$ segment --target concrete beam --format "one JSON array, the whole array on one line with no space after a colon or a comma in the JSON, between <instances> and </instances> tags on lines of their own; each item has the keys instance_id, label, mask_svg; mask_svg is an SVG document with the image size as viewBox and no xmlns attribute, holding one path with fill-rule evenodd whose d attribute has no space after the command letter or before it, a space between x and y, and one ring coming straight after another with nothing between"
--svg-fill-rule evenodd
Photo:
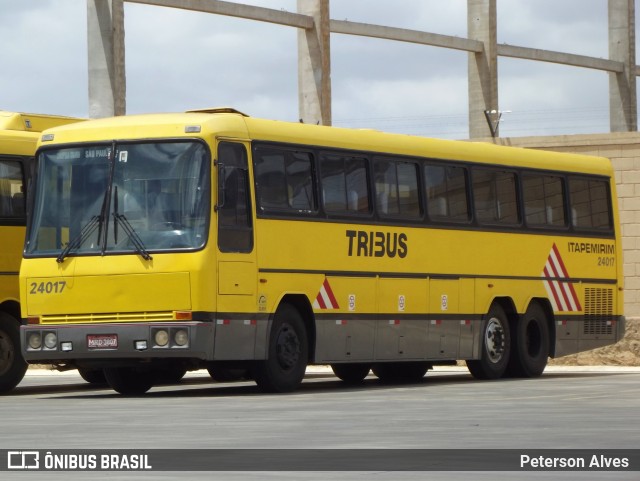
<instances>
[{"instance_id":1,"label":"concrete beam","mask_svg":"<svg viewBox=\"0 0 640 481\"><path fill-rule=\"evenodd\" d=\"M497 43L497 27L496 0L467 0L468 30L468 38L482 43L484 47L482 51L469 53L468 66L469 124L469 134L471 139L498 136L498 124L493 131L484 112L498 110Z\"/></svg>"},{"instance_id":2,"label":"concrete beam","mask_svg":"<svg viewBox=\"0 0 640 481\"><path fill-rule=\"evenodd\" d=\"M312 124L331 125L331 104L330 31L329 0L297 0L298 12L305 16L311 16L314 20L314 28L305 30L301 29L298 32L298 75L299 97L299 115L302 122Z\"/></svg>"},{"instance_id":3,"label":"concrete beam","mask_svg":"<svg viewBox=\"0 0 640 481\"><path fill-rule=\"evenodd\" d=\"M130 3L142 4L188 10L242 18L300 28L305 29L313 29L313 18L309 16L296 13L292 13L284 11L217 0L124 0Z\"/></svg>"},{"instance_id":4,"label":"concrete beam","mask_svg":"<svg viewBox=\"0 0 640 481\"><path fill-rule=\"evenodd\" d=\"M636 64L635 51L635 0L609 0L608 4L609 30L609 55L611 60L622 62L624 70L609 74L610 131L615 132L634 131L638 130L637 113L636 77L638 68Z\"/></svg>"},{"instance_id":5,"label":"concrete beam","mask_svg":"<svg viewBox=\"0 0 640 481\"><path fill-rule=\"evenodd\" d=\"M480 41L413 30L362 23L339 20L330 20L330 27L331 33L335 33L378 38L445 48L461 50L469 52L480 53L483 51L483 45Z\"/></svg>"},{"instance_id":6,"label":"concrete beam","mask_svg":"<svg viewBox=\"0 0 640 481\"><path fill-rule=\"evenodd\" d=\"M88 58L88 78L89 118L99 118L125 114L126 108L125 50L124 41L124 15L123 0L87 0Z\"/></svg>"},{"instance_id":7,"label":"concrete beam","mask_svg":"<svg viewBox=\"0 0 640 481\"><path fill-rule=\"evenodd\" d=\"M624 66L623 62L586 56L531 48L521 47L505 44L498 44L497 51L498 56L546 62L572 66L594 69L611 72L620 73L624 71Z\"/></svg>"}]
</instances>

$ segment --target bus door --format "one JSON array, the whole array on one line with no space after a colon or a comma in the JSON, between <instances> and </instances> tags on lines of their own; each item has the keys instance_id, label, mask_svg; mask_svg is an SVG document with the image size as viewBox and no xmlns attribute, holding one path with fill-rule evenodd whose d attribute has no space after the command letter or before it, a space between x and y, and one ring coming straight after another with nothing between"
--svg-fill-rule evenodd
<instances>
[{"instance_id":1,"label":"bus door","mask_svg":"<svg viewBox=\"0 0 640 481\"><path fill-rule=\"evenodd\" d=\"M242 142L221 140L218 144L216 160L217 174L217 197L215 209L217 213L217 309L214 359L254 359L257 326L256 311L257 272L254 239L250 182L248 166L247 147Z\"/></svg>"}]
</instances>

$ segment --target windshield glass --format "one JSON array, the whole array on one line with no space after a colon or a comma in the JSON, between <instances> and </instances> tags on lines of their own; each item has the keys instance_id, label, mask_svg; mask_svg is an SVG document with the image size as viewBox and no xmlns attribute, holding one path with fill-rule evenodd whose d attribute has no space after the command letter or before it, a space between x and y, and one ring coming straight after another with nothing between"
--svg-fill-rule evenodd
<instances>
[{"instance_id":1,"label":"windshield glass","mask_svg":"<svg viewBox=\"0 0 640 481\"><path fill-rule=\"evenodd\" d=\"M27 237L26 255L55 255L62 262L67 255L116 252L120 253L199 248L205 244L208 219L209 177L207 148L200 141L154 142L83 146L71 148L44 150L39 154L32 221Z\"/></svg>"}]
</instances>

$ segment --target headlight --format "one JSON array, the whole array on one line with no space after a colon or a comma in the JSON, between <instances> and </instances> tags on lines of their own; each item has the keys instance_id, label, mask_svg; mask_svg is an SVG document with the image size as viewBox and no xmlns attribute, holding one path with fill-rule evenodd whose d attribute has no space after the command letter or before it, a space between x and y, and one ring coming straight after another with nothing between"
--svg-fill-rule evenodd
<instances>
[{"instance_id":1,"label":"headlight","mask_svg":"<svg viewBox=\"0 0 640 481\"><path fill-rule=\"evenodd\" d=\"M186 330L183 329L177 330L174 335L174 340L175 344L179 346L183 346L187 345L188 341L188 334Z\"/></svg>"},{"instance_id":2,"label":"headlight","mask_svg":"<svg viewBox=\"0 0 640 481\"><path fill-rule=\"evenodd\" d=\"M165 330L157 330L155 334L154 338L156 346L165 346L168 344L169 340L169 335L167 331Z\"/></svg>"},{"instance_id":3,"label":"headlight","mask_svg":"<svg viewBox=\"0 0 640 481\"><path fill-rule=\"evenodd\" d=\"M45 334L44 339L44 344L46 348L50 349L54 349L57 345L57 335L53 332L49 332Z\"/></svg>"},{"instance_id":4,"label":"headlight","mask_svg":"<svg viewBox=\"0 0 640 481\"><path fill-rule=\"evenodd\" d=\"M30 334L29 335L28 340L28 344L31 349L36 350L40 349L42 345L42 338L40 333L39 332L35 332Z\"/></svg>"}]
</instances>

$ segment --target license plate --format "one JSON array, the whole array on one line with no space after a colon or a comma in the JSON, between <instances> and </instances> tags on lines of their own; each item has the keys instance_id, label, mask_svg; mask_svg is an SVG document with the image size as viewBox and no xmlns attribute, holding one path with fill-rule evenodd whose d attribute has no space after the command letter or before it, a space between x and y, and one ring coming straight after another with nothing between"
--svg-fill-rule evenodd
<instances>
[{"instance_id":1,"label":"license plate","mask_svg":"<svg viewBox=\"0 0 640 481\"><path fill-rule=\"evenodd\" d=\"M118 347L118 339L117 334L109 334L105 335L87 335L87 347L90 349L114 349Z\"/></svg>"}]
</instances>

